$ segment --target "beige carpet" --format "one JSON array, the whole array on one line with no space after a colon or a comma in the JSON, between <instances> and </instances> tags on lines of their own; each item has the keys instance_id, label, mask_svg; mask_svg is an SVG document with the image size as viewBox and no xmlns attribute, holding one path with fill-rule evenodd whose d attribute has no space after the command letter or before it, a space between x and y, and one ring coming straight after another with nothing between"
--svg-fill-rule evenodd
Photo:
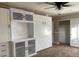
<instances>
[{"instance_id":1,"label":"beige carpet","mask_svg":"<svg viewBox=\"0 0 79 59\"><path fill-rule=\"evenodd\" d=\"M67 45L54 45L54 46L45 50L38 52L38 54L32 57L79 57L79 48L71 47Z\"/></svg>"}]
</instances>

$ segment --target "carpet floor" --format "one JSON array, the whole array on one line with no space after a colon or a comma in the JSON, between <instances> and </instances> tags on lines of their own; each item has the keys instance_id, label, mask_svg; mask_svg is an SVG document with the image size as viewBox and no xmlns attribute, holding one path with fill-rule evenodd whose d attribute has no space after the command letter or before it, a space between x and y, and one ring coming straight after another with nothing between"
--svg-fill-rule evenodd
<instances>
[{"instance_id":1,"label":"carpet floor","mask_svg":"<svg viewBox=\"0 0 79 59\"><path fill-rule=\"evenodd\" d=\"M37 53L38 54L32 57L79 57L79 48L71 47L67 45L54 45L53 47L43 50Z\"/></svg>"}]
</instances>

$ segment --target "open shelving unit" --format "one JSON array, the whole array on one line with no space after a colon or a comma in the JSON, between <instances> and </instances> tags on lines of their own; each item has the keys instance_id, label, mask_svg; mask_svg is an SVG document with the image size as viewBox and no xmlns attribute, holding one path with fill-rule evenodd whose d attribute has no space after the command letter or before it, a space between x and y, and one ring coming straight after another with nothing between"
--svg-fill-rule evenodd
<instances>
[{"instance_id":1,"label":"open shelving unit","mask_svg":"<svg viewBox=\"0 0 79 59\"><path fill-rule=\"evenodd\" d=\"M11 22L12 32L12 41L19 39L23 39L34 38L33 25L33 23L29 23L21 22Z\"/></svg>"}]
</instances>

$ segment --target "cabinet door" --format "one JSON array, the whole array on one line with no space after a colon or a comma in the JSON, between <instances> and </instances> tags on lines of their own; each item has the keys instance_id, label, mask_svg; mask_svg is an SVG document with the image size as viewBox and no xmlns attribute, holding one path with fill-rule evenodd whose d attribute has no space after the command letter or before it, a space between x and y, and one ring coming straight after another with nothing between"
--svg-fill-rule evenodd
<instances>
[{"instance_id":1,"label":"cabinet door","mask_svg":"<svg viewBox=\"0 0 79 59\"><path fill-rule=\"evenodd\" d=\"M24 11L24 17L25 21L31 21L32 23L33 19L33 12Z\"/></svg>"},{"instance_id":2,"label":"cabinet door","mask_svg":"<svg viewBox=\"0 0 79 59\"><path fill-rule=\"evenodd\" d=\"M23 20L24 18L23 10L21 10L12 8L10 9L11 11L11 20Z\"/></svg>"},{"instance_id":3,"label":"cabinet door","mask_svg":"<svg viewBox=\"0 0 79 59\"><path fill-rule=\"evenodd\" d=\"M24 17L22 13L14 12L13 13L13 19L16 20L23 20L23 16Z\"/></svg>"},{"instance_id":4,"label":"cabinet door","mask_svg":"<svg viewBox=\"0 0 79 59\"><path fill-rule=\"evenodd\" d=\"M28 53L29 55L35 53L35 40L29 40L28 43Z\"/></svg>"},{"instance_id":5,"label":"cabinet door","mask_svg":"<svg viewBox=\"0 0 79 59\"><path fill-rule=\"evenodd\" d=\"M27 14L25 14L25 20L29 21L33 21L33 15Z\"/></svg>"},{"instance_id":6,"label":"cabinet door","mask_svg":"<svg viewBox=\"0 0 79 59\"><path fill-rule=\"evenodd\" d=\"M24 57L25 55L25 42L20 42L15 44L16 52L16 57Z\"/></svg>"},{"instance_id":7,"label":"cabinet door","mask_svg":"<svg viewBox=\"0 0 79 59\"><path fill-rule=\"evenodd\" d=\"M9 22L9 13L8 9L0 8L0 42L10 41L9 40L9 26L8 28Z\"/></svg>"}]
</instances>

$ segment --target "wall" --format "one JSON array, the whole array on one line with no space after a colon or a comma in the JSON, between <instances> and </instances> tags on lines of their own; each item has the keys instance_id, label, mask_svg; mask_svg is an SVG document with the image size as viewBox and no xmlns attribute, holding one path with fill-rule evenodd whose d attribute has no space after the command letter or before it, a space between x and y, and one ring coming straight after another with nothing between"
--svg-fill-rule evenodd
<instances>
[{"instance_id":1,"label":"wall","mask_svg":"<svg viewBox=\"0 0 79 59\"><path fill-rule=\"evenodd\" d=\"M54 33L53 31L54 37L54 43L57 44L59 43L59 32L58 34L59 30L59 20L58 22L59 17L53 17L54 25Z\"/></svg>"}]
</instances>

